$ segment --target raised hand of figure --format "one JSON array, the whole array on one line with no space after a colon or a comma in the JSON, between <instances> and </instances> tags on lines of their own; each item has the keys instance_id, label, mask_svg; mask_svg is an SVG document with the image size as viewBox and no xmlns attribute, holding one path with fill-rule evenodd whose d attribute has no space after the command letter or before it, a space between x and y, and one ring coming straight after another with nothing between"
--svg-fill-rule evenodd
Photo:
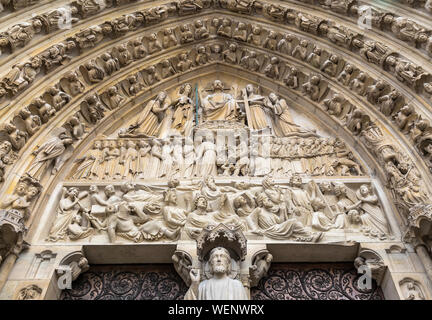
<instances>
[{"instance_id":1,"label":"raised hand of figure","mask_svg":"<svg viewBox=\"0 0 432 320\"><path fill-rule=\"evenodd\" d=\"M198 269L191 269L189 274L190 276L191 282L194 284L198 284L200 281L200 270Z\"/></svg>"}]
</instances>

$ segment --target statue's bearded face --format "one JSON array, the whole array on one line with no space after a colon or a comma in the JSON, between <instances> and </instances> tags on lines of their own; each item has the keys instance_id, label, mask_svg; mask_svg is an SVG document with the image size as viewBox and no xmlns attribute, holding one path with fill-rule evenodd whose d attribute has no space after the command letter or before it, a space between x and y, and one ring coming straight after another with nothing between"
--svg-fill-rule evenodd
<instances>
[{"instance_id":1,"label":"statue's bearded face","mask_svg":"<svg viewBox=\"0 0 432 320\"><path fill-rule=\"evenodd\" d=\"M228 269L230 261L230 257L228 252L222 248L218 248L213 250L210 257L210 263L214 274L224 274L228 273Z\"/></svg>"}]
</instances>

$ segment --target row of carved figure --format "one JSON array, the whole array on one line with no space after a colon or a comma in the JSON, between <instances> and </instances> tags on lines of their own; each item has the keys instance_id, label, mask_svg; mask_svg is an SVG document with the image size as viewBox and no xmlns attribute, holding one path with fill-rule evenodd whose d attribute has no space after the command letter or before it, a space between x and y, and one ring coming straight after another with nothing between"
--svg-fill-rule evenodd
<instances>
[{"instance_id":1,"label":"row of carved figure","mask_svg":"<svg viewBox=\"0 0 432 320\"><path fill-rule=\"evenodd\" d=\"M428 12L432 12L432 4L430 0L411 0L395 1L391 0L390 3L404 4L410 7L417 8L423 8Z\"/></svg>"},{"instance_id":2,"label":"row of carved figure","mask_svg":"<svg viewBox=\"0 0 432 320\"><path fill-rule=\"evenodd\" d=\"M374 27L386 32L390 32L398 39L404 41L415 48L424 47L430 56L432 52L431 44L432 46L431 30L411 19L400 15L394 11L387 10L373 7L373 4L367 3L361 3L355 0L304 0L296 0L310 4L315 4L325 9L330 10L336 13L359 18L363 17L365 20L358 19L356 20L363 23L365 28L370 29ZM432 11L432 2L428 0L425 8Z\"/></svg>"},{"instance_id":3,"label":"row of carved figure","mask_svg":"<svg viewBox=\"0 0 432 320\"><path fill-rule=\"evenodd\" d=\"M403 133L410 133L420 152L426 159L430 158L430 125L424 116L418 114L411 105L404 105L405 98L382 80L374 80L350 64L344 65L343 60L335 55L327 55L327 58L321 58L321 49L310 47L306 41L287 35L279 40L276 47L288 54L304 59L311 64L331 76L337 77L338 82L350 87L355 94L367 96L368 101L378 105L383 114L394 120ZM129 76L121 85L124 89L127 95L135 95L147 85L151 85L162 79L198 66L222 59L227 63L238 64L252 71L260 71L270 78L281 79L291 88L296 89L304 76L297 68L286 64L278 58L264 55L251 50L239 48L238 44L232 43L225 48L219 44L214 44L208 49L201 45L188 53L182 53L171 59L166 59L153 66L146 68L144 72ZM56 86L50 87L44 95L32 102L28 109L24 108L16 117L20 123L22 118L26 124L21 125L30 136L44 123L75 96L85 90L85 86L76 73L70 72ZM120 68L139 58L140 54L135 51L145 52L146 48L139 40L135 49L125 44L119 45L111 53L106 53L80 67L80 75L90 84L99 82ZM343 118L349 111L353 110L352 103L339 94L323 102L331 115ZM301 88L316 102L326 93L327 84L317 75ZM33 78L34 71L33 67L41 63L40 59L34 58L31 63L13 76L16 90ZM96 103L93 95L86 104L98 107L83 111L87 121L94 123L102 117L103 111L107 109L101 104ZM107 93L109 110L125 101L118 92L118 88L111 88ZM358 133L369 118L360 111L355 111L355 124L348 126ZM400 76L413 81L422 77L420 74L413 74L401 68ZM10 141L16 151L26 138L19 135L20 142ZM6 127L7 134L14 132L13 124ZM432 86L426 82L424 88L432 93ZM77 119L71 119L71 126L78 126ZM199 19L195 24L203 24ZM286 38L290 38L291 42L287 43ZM267 38L266 44L272 39Z\"/></svg>"},{"instance_id":4,"label":"row of carved figure","mask_svg":"<svg viewBox=\"0 0 432 320\"><path fill-rule=\"evenodd\" d=\"M234 182L229 186L217 186L211 176L206 177L200 183L180 184L176 179L169 181L168 188L125 182L121 185L121 193L112 185L106 186L102 193L96 185L91 185L87 191L80 191L75 187L66 188L60 202L57 216L51 228L48 239L54 241L70 239L75 240L107 232L110 241L115 242L117 235L133 241L156 240L163 238L174 240L179 239L182 230L193 239L208 225L223 223L259 235L274 239L292 239L298 241L317 241L323 237L322 232L339 229L345 229L352 232L361 232L365 235L383 240L390 236L388 224L380 207L378 199L369 185L361 185L355 193L343 183L322 183L320 187L313 181L304 186L300 177L295 175L290 178L290 186L277 186L269 176L265 177L261 184L255 185L245 182Z\"/></svg>"},{"instance_id":5,"label":"row of carved figure","mask_svg":"<svg viewBox=\"0 0 432 320\"><path fill-rule=\"evenodd\" d=\"M343 142L338 139L314 138L258 138L256 142L241 141L236 145L217 144L212 134L197 139L193 142L192 138L183 139L179 137L147 140L128 140L124 139L95 141L92 149L88 151L84 157L77 159L79 163L73 171L70 180L108 180L165 178L187 178L211 176L262 176L269 174L275 177L283 177L295 174L338 176L362 175L361 168Z\"/></svg>"},{"instance_id":6,"label":"row of carved figure","mask_svg":"<svg viewBox=\"0 0 432 320\"><path fill-rule=\"evenodd\" d=\"M407 207L413 203L421 203L428 199L427 194L427 190L424 185L412 160L406 155L401 153L395 145L394 141L389 142L388 140L376 126L368 120L368 116L363 113L360 109L353 109L348 115L346 124L348 129L364 137L371 151L377 154L378 158L389 176L389 181L393 181L391 186L395 191L398 197L400 196ZM52 152L46 158L42 152L40 158L36 159L33 167L36 171L40 168L46 168L53 162L55 162L53 173L57 172L58 169L65 160L64 153L69 145L73 142L72 138L63 132L62 137L57 135L40 147L39 151L50 149ZM92 94L85 99L84 107L91 111L83 114L92 115L94 120L89 122L89 124L95 123L102 118L103 112L98 114L98 110L103 110L104 105L96 94ZM115 107L122 103L128 94L122 95L119 91L118 87L113 87L108 90L109 94L109 99L107 103L111 103ZM317 88L316 80L317 76L312 76L307 82L301 85L305 93L311 95ZM10 131L9 138L11 141L20 139L21 131L15 127L9 126ZM69 85L75 83L82 83L73 72ZM51 144L58 146L54 153L52 148L49 148ZM406 175L409 175L409 179L405 179ZM372 143L368 143L368 139L372 141ZM390 148L393 152L387 152ZM37 176L43 172L39 171ZM22 141L22 146L26 140ZM318 79L318 83L322 82Z\"/></svg>"},{"instance_id":7,"label":"row of carved figure","mask_svg":"<svg viewBox=\"0 0 432 320\"><path fill-rule=\"evenodd\" d=\"M111 7L112 3L92 1L79 1L71 3L68 7L59 8L37 16L26 22L9 27L2 35L3 40L1 43L3 47L10 46L12 51L25 45L30 42L36 33L40 33L43 27L47 33L63 28L66 24L70 25L79 21L80 18L84 18L96 14L103 9ZM393 12L385 11L367 6L358 6L355 1L349 0L344 1L335 0L323 2L319 1L319 5L336 12L356 16L361 16L367 8L370 8L370 25L385 31L389 31L401 40L407 42L415 47L424 46L428 53L432 53L432 42L431 31L408 18L397 15ZM118 35L134 30L142 23L152 22L153 14L150 9L146 16L143 12L129 15L128 19L120 18L110 22L115 28L111 29L107 28L101 33L101 37L113 31ZM273 20L291 22L296 19L305 20L295 16L287 6L273 4L258 5L265 16ZM155 11L166 15L177 11L181 15L185 13L194 13L205 7L198 1L189 1L178 1L174 6L158 7ZM238 32L242 38L243 31L246 32L246 27L242 26ZM302 21L295 21L298 27ZM80 48L87 47L81 44ZM132 1L122 1L127 3ZM354 36L355 32L350 34ZM94 42L98 42L95 38Z\"/></svg>"},{"instance_id":8,"label":"row of carved figure","mask_svg":"<svg viewBox=\"0 0 432 320\"><path fill-rule=\"evenodd\" d=\"M373 151L377 150L384 155L378 158L384 163L389 177L389 181L392 181L391 186L396 193L407 203L421 203L427 199L426 192L421 186L422 182L417 170L407 156L402 155L386 142L383 142L386 148L382 148L379 143L375 146L371 146ZM44 144L36 151L40 156L35 159L29 171L35 178L40 178L48 167L53 163L54 167L52 172L55 173L70 153L66 152L73 139L64 131L60 131L59 135L55 136ZM384 140L384 137L379 135L372 125L364 132L372 132L369 137L366 133L364 137L371 139L379 139ZM340 163L341 167L348 164ZM376 131L368 131L373 129Z\"/></svg>"},{"instance_id":9,"label":"row of carved figure","mask_svg":"<svg viewBox=\"0 0 432 320\"><path fill-rule=\"evenodd\" d=\"M106 0L77 0L58 8L39 14L34 14L31 19L19 23L8 27L8 28L0 33L0 50L0 55L5 48L12 52L24 47L31 42L35 35L43 32L47 34L51 33L60 29L71 29L72 25L90 16L97 14L105 9L109 9L116 5L118 6L132 2L137 0L122 0L118 1ZM41 0L0 0L0 11L1 13L7 4L13 4L13 8L28 6Z\"/></svg>"},{"instance_id":10,"label":"row of carved figure","mask_svg":"<svg viewBox=\"0 0 432 320\"><path fill-rule=\"evenodd\" d=\"M147 68L143 74L131 75L123 84L128 95L134 95L146 85L151 85L160 80L179 72L185 72L193 68L222 58L227 63L238 64L252 71L260 71L271 78L283 80L288 86L295 89L299 84L299 79L302 75L297 68L282 62L279 58L264 55L247 49L242 50L233 42L224 49L218 44L211 45L210 50L201 45L188 53L183 53L174 58L164 60L154 66ZM275 39L267 38L264 45L271 49L277 49L307 62L352 89L355 94L366 95L370 103L380 104L380 110L387 116L391 116L401 108L404 100L403 96L384 82L380 80L376 81L350 64L346 64L339 56L321 52L320 48L311 46L307 40L303 40L291 35L282 36L270 31L275 35ZM87 83L91 84L99 82L121 68L140 58L153 48L160 50L162 45L154 33L155 39L148 42L148 50L140 39L115 47L111 53L106 53L80 67L80 72ZM38 115L45 122L70 100L67 93L59 91L59 86L73 96L84 91L84 85L71 73L61 80L58 86L49 88L46 93L31 104L33 114ZM43 60L36 57L24 66L17 66L4 83L13 91L17 92L34 80L35 75ZM401 62L400 68L396 68L398 76L414 85L423 78L424 72L417 73L416 68ZM403 111L403 120L397 123L402 132L407 131L415 120L422 121L422 116L416 114L413 106L407 106ZM318 100L325 90L325 86L318 78L314 78L312 85L304 89L310 92L311 99ZM331 108L339 108L346 101L339 96L332 101ZM32 118L27 120L32 131L37 130L38 122ZM427 92L432 92L430 83L425 83L424 87ZM346 113L350 106L348 102L346 108L340 111ZM411 121L405 121L405 115L410 116ZM198 20L194 23L202 25L202 21ZM262 32L259 27L253 29Z\"/></svg>"},{"instance_id":11,"label":"row of carved figure","mask_svg":"<svg viewBox=\"0 0 432 320\"><path fill-rule=\"evenodd\" d=\"M273 4L265 4L264 9L268 6L274 9L267 12L273 12L273 16L280 17L276 12L280 12L284 21L295 24L300 30L315 34L324 36L337 45L349 48L357 52L368 61L394 73L398 80L417 90L422 90L422 83L430 79L430 75L419 66L406 59L399 57L399 53L376 41L364 39L362 35L324 19ZM70 59L65 52L76 47L83 49L93 47L108 35L115 36L120 36L135 30L142 24L154 24L166 19L170 13L179 11L183 8L190 8L190 12L199 11L204 7L192 1L180 1L175 5L163 5L126 15L100 25L89 27L69 39L55 45L40 55L33 57L27 62L15 65L10 74L3 79L3 85L0 93L5 96L8 91L12 96L18 92L14 86L10 87L11 78L26 66L30 66L32 61L39 60L36 67L29 67L35 75L39 73L43 64L48 69ZM186 43L205 38L210 34L234 39L238 41L246 41L258 46L261 42L268 48L277 49L281 36L278 32L266 30L258 25L251 26L245 22L240 22L235 26L236 22L229 18L215 18L211 21L195 21L194 26L186 24L176 28L168 28L161 32L138 38L129 44L138 55L144 55L141 42L149 42L147 52L155 51L180 43ZM303 40L298 51L300 55L304 55L305 48L312 46L308 40ZM291 47L294 36L288 34L282 42ZM426 42L429 51L432 47L432 40L424 40L424 34L421 41ZM31 81L27 81L20 89L27 88ZM9 41L7 36L3 38L2 43L7 44ZM399 21L392 22L399 26ZM234 5L242 7L242 3ZM28 26L34 32L34 27ZM153 41L154 45L149 43Z\"/></svg>"},{"instance_id":12,"label":"row of carved figure","mask_svg":"<svg viewBox=\"0 0 432 320\"><path fill-rule=\"evenodd\" d=\"M42 0L0 0L0 13L7 11L16 11L21 10L34 5L40 2Z\"/></svg>"}]
</instances>

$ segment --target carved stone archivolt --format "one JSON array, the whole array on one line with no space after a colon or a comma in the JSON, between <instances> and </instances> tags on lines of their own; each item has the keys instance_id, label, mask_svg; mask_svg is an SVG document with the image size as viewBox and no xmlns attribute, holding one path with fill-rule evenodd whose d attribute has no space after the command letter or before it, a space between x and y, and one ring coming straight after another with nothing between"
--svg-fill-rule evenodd
<instances>
[{"instance_id":1,"label":"carved stone archivolt","mask_svg":"<svg viewBox=\"0 0 432 320\"><path fill-rule=\"evenodd\" d=\"M16 149L20 149L27 139L28 135L32 135L40 126L40 122L49 121L50 117L56 115L56 110L67 104L70 98L68 93L51 88L49 97L55 101L50 104L37 98L34 103L36 115L30 116L23 111L21 118L25 120L25 124L19 126L25 130L17 129L12 122L5 127L5 132L7 139ZM73 129L82 132L74 136L78 141L84 131L77 123L80 118L94 124L104 116L104 110L121 106L128 95L134 95L143 88L143 83L140 84L140 76L128 78L128 83L125 88L126 92L124 97L117 86L112 88L106 92L106 105L97 102L98 98L93 95L86 97L82 104L80 112L72 119ZM428 124L417 115L411 107L402 108L399 113L395 113L397 107L393 105L389 115L393 117L396 123L401 130L414 137L421 145L422 150L427 150L427 137L419 137L417 131L422 130L427 133ZM343 119L350 111L355 115L348 127L355 133L359 132L368 118L352 108L352 103L336 91L332 99L324 99L324 104L330 114ZM367 95L369 101L381 101L385 104L386 98L384 89L374 89L374 85L369 86L366 91L366 84L362 85L361 79L366 76L360 74L358 78L351 80L350 85L358 93ZM318 76L310 76L311 81L306 81L302 87L304 93L314 101L320 100L326 89L327 84L320 80ZM81 81L72 79L75 77L71 74L63 83L62 88L73 96L82 85ZM86 68L83 67L83 77L91 82L99 78L103 79L103 74L99 70L100 76L97 75L94 62L90 62ZM298 80L292 78L292 68L283 68L287 73L287 85L292 86L297 86ZM272 71L277 65L267 64L263 61L263 73L273 79ZM182 65L178 71L183 72L192 66L185 68L189 63L180 62L176 66ZM325 67L321 68L325 73L332 59L324 62ZM75 90L67 83L68 79L76 82ZM280 68L278 65L278 78L286 78L280 76ZM383 107L383 112L387 114L388 107ZM259 121L253 126L260 127ZM154 83L150 78L146 83ZM141 81L146 82L144 74ZM382 84L378 83L378 88L382 88ZM417 120L420 126L415 125ZM279 103L276 97L275 103ZM270 63L272 58L268 57ZM164 73L163 68L160 72Z\"/></svg>"}]
</instances>

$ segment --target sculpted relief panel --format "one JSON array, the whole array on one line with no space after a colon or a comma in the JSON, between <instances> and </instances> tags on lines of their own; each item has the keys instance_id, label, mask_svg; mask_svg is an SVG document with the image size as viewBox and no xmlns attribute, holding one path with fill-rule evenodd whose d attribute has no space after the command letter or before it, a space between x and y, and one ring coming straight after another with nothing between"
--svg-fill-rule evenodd
<instances>
[{"instance_id":1,"label":"sculpted relief panel","mask_svg":"<svg viewBox=\"0 0 432 320\"><path fill-rule=\"evenodd\" d=\"M0 84L0 95L21 101L20 110L9 110L0 132L0 182L7 181L11 194L1 201L0 228L14 226L15 240L0 245L0 261L25 247L25 226L43 221L33 239L48 246L150 243L178 245L173 260L176 270L189 287L185 299L215 298L214 278L223 279L224 287L232 289L230 299L249 299L249 289L268 273L273 256L266 249L246 261L223 243L192 259L178 246L197 242L200 251L203 235L223 227L255 244L282 243L328 243L349 245L353 242L391 242L400 234L389 226L401 225L417 208L422 213L430 202L426 177L421 176L426 167L417 155L407 152L409 142L429 166L432 142L425 104L407 97L409 90L428 97L430 76L428 72L383 44L371 40L331 21L282 6L259 1L218 1L216 6L224 15L205 17L200 13L217 3L212 1L177 1L119 17L86 29L32 57L25 64L15 64ZM262 20L252 23L247 18L251 13L311 34L293 35L278 27L270 28ZM75 15L89 17L104 10L91 1L77 1ZM410 299L424 296L421 287L413 281L399 284ZM42 72L51 73L57 66L59 77L40 92L37 88ZM345 50L333 53L328 44L320 45L315 39L323 37ZM119 41L110 41L154 24L154 28ZM349 13L354 6L329 4L329 9ZM377 79L377 69L366 71L368 62L383 69L385 77ZM78 54L90 55L78 63L65 67ZM405 216L387 219L396 206ZM17 185L6 171L7 165L19 180ZM175 25L174 14L184 17L184 23ZM35 18L30 41L40 27ZM106 40L105 52L94 48ZM361 55L359 60L347 53L348 49ZM397 142L393 130L405 134ZM26 99L31 84L35 94ZM30 156L27 163L20 159L22 154ZM25 40L13 50L27 46ZM387 196L394 196L390 205Z\"/></svg>"},{"instance_id":2,"label":"sculpted relief panel","mask_svg":"<svg viewBox=\"0 0 432 320\"><path fill-rule=\"evenodd\" d=\"M222 223L243 231L250 239L269 239L314 242L321 241L328 242L352 239L375 239L384 240L392 238L387 220L377 197L369 184L352 184L339 182L303 183L299 176L293 176L287 184L276 184L273 179L267 176L261 181L254 182L234 181L216 184L213 178L209 176L202 180L180 183L173 179L167 186L128 182L124 182L120 185L107 184L103 188L92 185L88 187L65 187L62 198L59 203L55 220L50 230L47 240L52 241L80 240L94 243L115 242L127 240L135 242L163 240L195 239L205 227Z\"/></svg>"}]
</instances>

